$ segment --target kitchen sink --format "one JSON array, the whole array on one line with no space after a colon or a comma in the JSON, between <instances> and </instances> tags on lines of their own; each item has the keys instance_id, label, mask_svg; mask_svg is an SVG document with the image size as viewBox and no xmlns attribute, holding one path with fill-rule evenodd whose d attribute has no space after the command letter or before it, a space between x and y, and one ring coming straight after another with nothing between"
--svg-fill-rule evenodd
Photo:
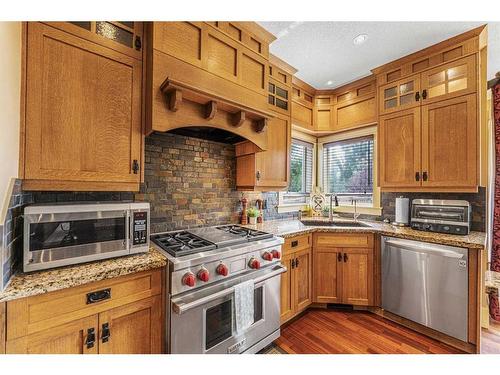
<instances>
[{"instance_id":1,"label":"kitchen sink","mask_svg":"<svg viewBox=\"0 0 500 375\"><path fill-rule=\"evenodd\" d=\"M367 228L371 227L370 225L359 222L350 221L336 221L332 222L319 220L308 220L306 221L301 221L303 225L310 226L323 226L338 227L359 228Z\"/></svg>"}]
</instances>

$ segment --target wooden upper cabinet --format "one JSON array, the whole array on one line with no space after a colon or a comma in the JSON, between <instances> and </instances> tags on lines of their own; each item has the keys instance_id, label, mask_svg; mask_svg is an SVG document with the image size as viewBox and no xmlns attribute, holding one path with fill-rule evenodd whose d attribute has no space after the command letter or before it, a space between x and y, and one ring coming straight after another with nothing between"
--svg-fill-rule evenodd
<instances>
[{"instance_id":1,"label":"wooden upper cabinet","mask_svg":"<svg viewBox=\"0 0 500 375\"><path fill-rule=\"evenodd\" d=\"M422 186L427 187L470 188L475 188L478 183L478 167L477 144L478 140L476 95L472 94L422 106Z\"/></svg>"},{"instance_id":2,"label":"wooden upper cabinet","mask_svg":"<svg viewBox=\"0 0 500 375\"><path fill-rule=\"evenodd\" d=\"M88 317L73 321L59 326L53 327L13 340L7 342L7 354L98 354L98 315L93 315Z\"/></svg>"},{"instance_id":3,"label":"wooden upper cabinet","mask_svg":"<svg viewBox=\"0 0 500 375\"><path fill-rule=\"evenodd\" d=\"M29 23L27 27L26 113L24 140L24 165L21 165L25 190L122 190L136 191L139 187L140 177L142 132L141 107L142 61L41 23Z\"/></svg>"},{"instance_id":4,"label":"wooden upper cabinet","mask_svg":"<svg viewBox=\"0 0 500 375\"><path fill-rule=\"evenodd\" d=\"M296 125L307 130L314 131L314 124L313 105L315 90L311 86L295 77L293 77L292 98L292 108L291 106L292 121L293 125Z\"/></svg>"},{"instance_id":5,"label":"wooden upper cabinet","mask_svg":"<svg viewBox=\"0 0 500 375\"><path fill-rule=\"evenodd\" d=\"M390 113L415 107L420 105L421 101L420 86L420 75L417 74L379 87L379 114L383 114Z\"/></svg>"},{"instance_id":6,"label":"wooden upper cabinet","mask_svg":"<svg viewBox=\"0 0 500 375\"><path fill-rule=\"evenodd\" d=\"M343 255L342 258L343 263L342 268L342 297L343 303L355 305L362 305L366 306L373 305L373 249L353 248L342 248Z\"/></svg>"},{"instance_id":7,"label":"wooden upper cabinet","mask_svg":"<svg viewBox=\"0 0 500 375\"><path fill-rule=\"evenodd\" d=\"M421 159L421 124L420 107L415 108L386 115L380 116L378 128L379 165L380 187L418 187L422 184L420 183Z\"/></svg>"},{"instance_id":8,"label":"wooden upper cabinet","mask_svg":"<svg viewBox=\"0 0 500 375\"><path fill-rule=\"evenodd\" d=\"M236 145L237 168L236 179L237 189L242 190L272 191L285 189L288 185L290 172L291 128L290 117L276 114L275 117L269 120L266 130L268 138L268 147L266 151L259 151L254 144L248 141L243 142Z\"/></svg>"},{"instance_id":9,"label":"wooden upper cabinet","mask_svg":"<svg viewBox=\"0 0 500 375\"><path fill-rule=\"evenodd\" d=\"M112 354L116 353L125 354L160 354L162 350L162 337L161 300L160 296L155 296L109 310L99 314L99 326L100 330L99 345L99 354Z\"/></svg>"},{"instance_id":10,"label":"wooden upper cabinet","mask_svg":"<svg viewBox=\"0 0 500 375\"><path fill-rule=\"evenodd\" d=\"M448 63L426 71L421 74L422 104L426 104L476 92L477 88L477 81L478 77L476 69L476 55L470 55L470 56Z\"/></svg>"},{"instance_id":11,"label":"wooden upper cabinet","mask_svg":"<svg viewBox=\"0 0 500 375\"><path fill-rule=\"evenodd\" d=\"M88 40L115 50L140 60L143 58L143 48L144 44L143 35L143 22L125 21L77 21L73 22L45 22L46 24L67 32L84 39Z\"/></svg>"}]
</instances>

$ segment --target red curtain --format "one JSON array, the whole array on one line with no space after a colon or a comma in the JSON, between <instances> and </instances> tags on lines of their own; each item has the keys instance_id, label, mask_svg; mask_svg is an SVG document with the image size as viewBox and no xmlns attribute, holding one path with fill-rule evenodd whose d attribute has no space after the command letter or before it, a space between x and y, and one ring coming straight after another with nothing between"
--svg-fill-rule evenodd
<instances>
[{"instance_id":1,"label":"red curtain","mask_svg":"<svg viewBox=\"0 0 500 375\"><path fill-rule=\"evenodd\" d=\"M492 94L494 115L495 137L495 161L496 165L495 172L494 212L493 227L493 235L491 261L490 269L493 271L500 272L500 83L497 83L492 89ZM499 306L498 293L490 293L489 300L490 298L490 314L493 319L500 321L500 310Z\"/></svg>"}]
</instances>

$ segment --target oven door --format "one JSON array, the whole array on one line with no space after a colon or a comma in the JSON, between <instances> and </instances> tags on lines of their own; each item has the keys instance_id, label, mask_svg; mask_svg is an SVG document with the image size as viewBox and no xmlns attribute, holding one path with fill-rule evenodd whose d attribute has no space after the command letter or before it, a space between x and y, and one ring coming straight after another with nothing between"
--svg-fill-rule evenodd
<instances>
[{"instance_id":1,"label":"oven door","mask_svg":"<svg viewBox=\"0 0 500 375\"><path fill-rule=\"evenodd\" d=\"M280 317L280 291L281 273L285 272L286 268L280 265L259 271L258 273L252 272L248 275L242 276L219 285L212 286L196 292L174 298L171 302L171 312L170 351L174 354L227 354L249 352L255 351L279 337ZM249 279L254 279L254 323L248 328L241 332L236 332L234 296L234 286Z\"/></svg>"},{"instance_id":2,"label":"oven door","mask_svg":"<svg viewBox=\"0 0 500 375\"><path fill-rule=\"evenodd\" d=\"M87 212L34 214L25 215L24 230L24 271L31 271L86 262L128 254L129 229L129 210L120 210L100 211L99 210Z\"/></svg>"}]
</instances>

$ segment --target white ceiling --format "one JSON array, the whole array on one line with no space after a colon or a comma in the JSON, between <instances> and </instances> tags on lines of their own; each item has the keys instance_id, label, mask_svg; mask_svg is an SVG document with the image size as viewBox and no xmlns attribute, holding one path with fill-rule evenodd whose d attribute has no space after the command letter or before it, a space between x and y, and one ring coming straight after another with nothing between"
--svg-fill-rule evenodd
<instances>
[{"instance_id":1,"label":"white ceiling","mask_svg":"<svg viewBox=\"0 0 500 375\"><path fill-rule=\"evenodd\" d=\"M258 22L265 28L276 36L277 40L271 44L270 51L296 68L298 77L316 88L334 88L368 75L371 69L424 48L481 25L487 22ZM488 26L488 79L493 78L495 73L500 70L500 22L490 22ZM360 45L353 45L353 38L360 34L368 34L366 42Z\"/></svg>"}]
</instances>

